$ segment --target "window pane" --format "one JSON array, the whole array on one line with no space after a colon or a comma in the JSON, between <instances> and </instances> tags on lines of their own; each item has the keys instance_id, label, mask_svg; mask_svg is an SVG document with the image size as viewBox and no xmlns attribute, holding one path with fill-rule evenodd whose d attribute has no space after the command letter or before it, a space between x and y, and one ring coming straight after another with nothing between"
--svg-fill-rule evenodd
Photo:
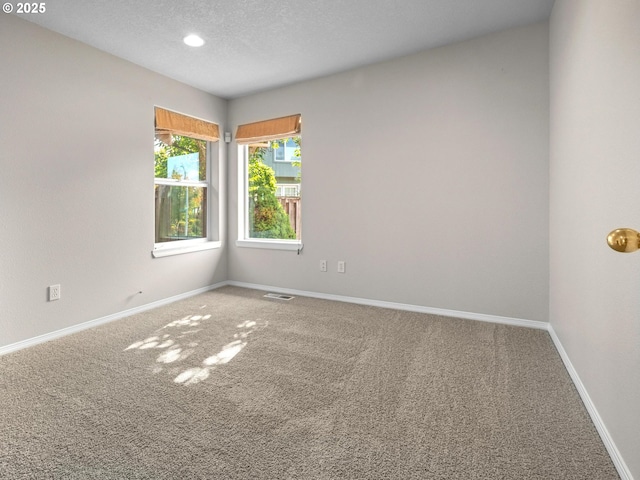
<instances>
[{"instance_id":1,"label":"window pane","mask_svg":"<svg viewBox=\"0 0 640 480\"><path fill-rule=\"evenodd\" d=\"M168 157L167 162L167 177L172 179L197 181L201 180L199 169L199 153L190 153L182 155Z\"/></svg>"},{"instance_id":2,"label":"window pane","mask_svg":"<svg viewBox=\"0 0 640 480\"><path fill-rule=\"evenodd\" d=\"M155 243L200 238L207 238L206 219L207 191L206 187L167 185L155 185L156 214L155 237Z\"/></svg>"},{"instance_id":3,"label":"window pane","mask_svg":"<svg viewBox=\"0 0 640 480\"><path fill-rule=\"evenodd\" d=\"M155 175L157 183L155 187L155 242L160 243L203 238L207 238L206 212L207 202L207 145L206 141L164 132L156 135L155 142ZM200 182L201 185L181 185L181 182ZM175 180L175 185L163 185L167 179Z\"/></svg>"},{"instance_id":4,"label":"window pane","mask_svg":"<svg viewBox=\"0 0 640 480\"><path fill-rule=\"evenodd\" d=\"M247 238L263 238L293 240L301 238L300 226L300 198L293 202L287 197L299 195L300 170L301 166L300 145L300 137L274 140L269 146L252 145L248 147L247 182L248 190L246 194L247 221L246 230ZM288 161L287 155L296 163L284 166L275 164L273 160L283 159Z\"/></svg>"},{"instance_id":5,"label":"window pane","mask_svg":"<svg viewBox=\"0 0 640 480\"><path fill-rule=\"evenodd\" d=\"M172 178L170 179L197 181L204 181L207 179L206 174L206 141L191 138L182 136L173 135L163 136L160 138L156 137L155 144L155 177L163 179Z\"/></svg>"}]
</instances>

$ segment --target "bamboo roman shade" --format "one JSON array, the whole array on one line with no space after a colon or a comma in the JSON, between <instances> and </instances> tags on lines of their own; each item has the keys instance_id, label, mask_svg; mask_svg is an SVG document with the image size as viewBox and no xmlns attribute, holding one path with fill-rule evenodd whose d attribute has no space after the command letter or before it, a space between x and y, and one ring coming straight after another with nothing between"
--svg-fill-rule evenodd
<instances>
[{"instance_id":1,"label":"bamboo roman shade","mask_svg":"<svg viewBox=\"0 0 640 480\"><path fill-rule=\"evenodd\" d=\"M219 140L219 128L216 124L184 115L164 109L159 107L155 107L155 134L160 138L167 138L171 134L199 139L214 142Z\"/></svg>"},{"instance_id":2,"label":"bamboo roman shade","mask_svg":"<svg viewBox=\"0 0 640 480\"><path fill-rule=\"evenodd\" d=\"M237 126L236 139L237 143L244 144L290 137L299 135L301 130L301 115L298 114L289 116L241 125Z\"/></svg>"}]
</instances>

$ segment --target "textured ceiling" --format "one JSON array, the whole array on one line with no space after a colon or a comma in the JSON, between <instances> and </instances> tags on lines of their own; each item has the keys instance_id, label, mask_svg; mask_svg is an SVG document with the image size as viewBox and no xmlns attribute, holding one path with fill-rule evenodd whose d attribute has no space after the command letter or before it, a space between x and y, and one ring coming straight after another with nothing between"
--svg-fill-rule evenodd
<instances>
[{"instance_id":1,"label":"textured ceiling","mask_svg":"<svg viewBox=\"0 0 640 480\"><path fill-rule=\"evenodd\" d=\"M544 20L549 16L555 0L180 0L56 0L46 3L46 14L19 15L25 19L175 79L224 98L232 98L381 61L496 31ZM206 40L204 47L194 49L183 44L182 37L195 32Z\"/></svg>"}]
</instances>

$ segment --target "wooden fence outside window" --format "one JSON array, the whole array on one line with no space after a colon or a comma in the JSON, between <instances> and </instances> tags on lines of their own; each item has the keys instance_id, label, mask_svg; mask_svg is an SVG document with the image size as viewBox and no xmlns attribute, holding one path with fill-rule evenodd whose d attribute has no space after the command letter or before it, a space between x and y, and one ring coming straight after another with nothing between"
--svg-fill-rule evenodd
<instances>
[{"instance_id":1,"label":"wooden fence outside window","mask_svg":"<svg viewBox=\"0 0 640 480\"><path fill-rule=\"evenodd\" d=\"M277 197L289 217L290 222L291 226L296 233L296 239L301 240L301 197Z\"/></svg>"}]
</instances>

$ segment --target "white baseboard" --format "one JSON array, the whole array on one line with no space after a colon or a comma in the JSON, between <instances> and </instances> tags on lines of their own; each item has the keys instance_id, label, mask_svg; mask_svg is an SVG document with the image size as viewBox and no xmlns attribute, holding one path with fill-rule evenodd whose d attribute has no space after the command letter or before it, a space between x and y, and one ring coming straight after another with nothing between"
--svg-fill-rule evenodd
<instances>
[{"instance_id":1,"label":"white baseboard","mask_svg":"<svg viewBox=\"0 0 640 480\"><path fill-rule=\"evenodd\" d=\"M233 281L227 281L228 285L286 294L359 304L379 307L400 310L473 320L546 330L548 326L547 322L522 319L460 311L385 301L323 293L276 287L264 285Z\"/></svg>"},{"instance_id":2,"label":"white baseboard","mask_svg":"<svg viewBox=\"0 0 640 480\"><path fill-rule=\"evenodd\" d=\"M571 362L569 357L562 344L553 327L549 323L548 331L557 350L562 359L567 370L604 444L614 465L617 470L621 480L633 480L633 476L623 459L623 458L598 412L578 374Z\"/></svg>"},{"instance_id":3,"label":"white baseboard","mask_svg":"<svg viewBox=\"0 0 640 480\"><path fill-rule=\"evenodd\" d=\"M392 302L299 290L233 281L224 281L215 284L123 311L34 337L4 346L0 346L0 356L29 347L117 320L148 310L168 304L228 285L287 294L345 302L429 314L518 326L539 329L547 329L548 324L544 322L476 313L444 309Z\"/></svg>"},{"instance_id":4,"label":"white baseboard","mask_svg":"<svg viewBox=\"0 0 640 480\"><path fill-rule=\"evenodd\" d=\"M72 334L139 313L165 305L225 286L228 282L221 282L216 284L180 294L130 309L68 327L41 335L11 344L0 347L0 356L68 335Z\"/></svg>"}]
</instances>

